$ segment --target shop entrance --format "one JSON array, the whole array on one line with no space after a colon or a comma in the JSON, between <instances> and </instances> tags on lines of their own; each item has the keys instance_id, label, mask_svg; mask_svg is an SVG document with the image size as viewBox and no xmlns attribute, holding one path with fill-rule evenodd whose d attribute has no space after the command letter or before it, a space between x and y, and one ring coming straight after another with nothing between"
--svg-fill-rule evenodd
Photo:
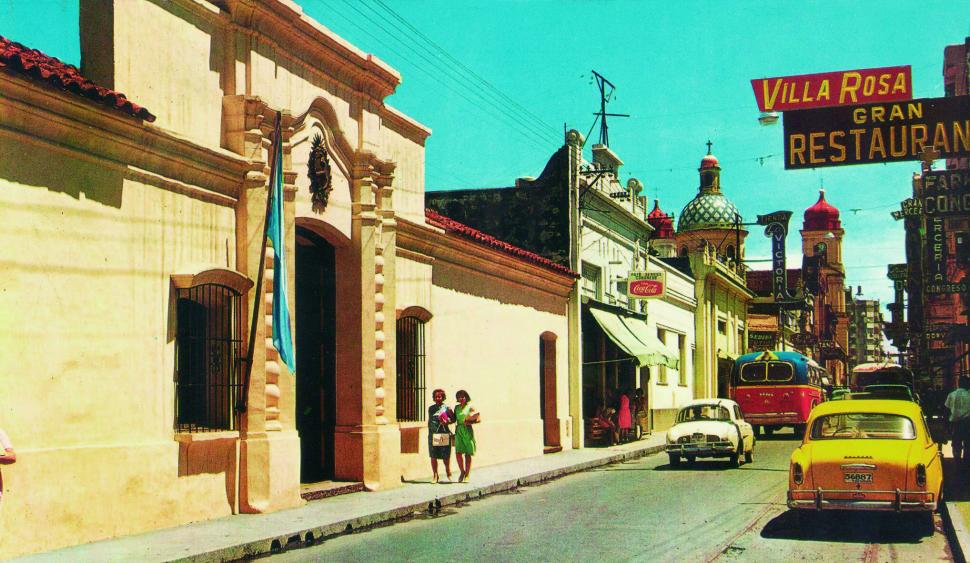
<instances>
[{"instance_id":1,"label":"shop entrance","mask_svg":"<svg viewBox=\"0 0 970 563\"><path fill-rule=\"evenodd\" d=\"M334 454L336 375L335 353L336 343L335 254L333 246L321 237L298 226L296 236L296 356L298 360L296 379L296 423L301 445L301 482L308 483L334 479Z\"/></svg>"}]
</instances>

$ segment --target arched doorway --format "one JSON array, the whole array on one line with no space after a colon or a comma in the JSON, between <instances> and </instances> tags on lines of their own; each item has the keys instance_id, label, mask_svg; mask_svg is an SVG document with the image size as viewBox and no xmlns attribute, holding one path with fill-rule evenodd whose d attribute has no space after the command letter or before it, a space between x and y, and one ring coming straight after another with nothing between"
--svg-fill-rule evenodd
<instances>
[{"instance_id":1,"label":"arched doorway","mask_svg":"<svg viewBox=\"0 0 970 563\"><path fill-rule=\"evenodd\" d=\"M300 359L296 376L296 423L301 445L301 482L308 483L334 479L334 445L336 396L336 272L334 247L321 237L299 226L296 233L296 356Z\"/></svg>"}]
</instances>

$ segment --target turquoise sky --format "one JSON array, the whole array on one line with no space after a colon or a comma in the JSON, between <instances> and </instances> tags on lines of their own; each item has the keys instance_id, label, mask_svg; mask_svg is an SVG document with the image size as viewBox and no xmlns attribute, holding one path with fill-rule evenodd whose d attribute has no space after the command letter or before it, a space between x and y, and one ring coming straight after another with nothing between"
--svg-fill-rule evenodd
<instances>
[{"instance_id":1,"label":"turquoise sky","mask_svg":"<svg viewBox=\"0 0 970 563\"><path fill-rule=\"evenodd\" d=\"M510 186L518 176L537 175L562 141L563 125L588 133L600 100L590 72L594 68L617 86L608 111L633 115L610 120L610 146L625 162L622 181L633 175L643 182L650 197L660 196L663 210L676 213L697 193L697 168L709 138L722 166L722 187L747 219L782 208L796 212L788 245L790 266L797 266L801 254L797 236L803 210L814 203L823 182L830 202L842 211L848 284L863 286L864 297L892 300L891 283L885 277L887 262L903 262L903 228L888 215L910 192L910 178L918 164L865 165L800 171L783 170L782 126L761 127L750 83L751 78L911 64L916 98L942 96L942 48L970 36L970 0L743 1L625 1L297 0L305 12L352 43L388 62L403 75L403 84L388 102L434 130L427 144L427 189ZM79 63L76 2L56 0L0 0L0 34L75 64ZM752 259L768 257L769 242L759 227L752 227L747 256ZM586 149L598 139L594 129Z\"/></svg>"}]
</instances>

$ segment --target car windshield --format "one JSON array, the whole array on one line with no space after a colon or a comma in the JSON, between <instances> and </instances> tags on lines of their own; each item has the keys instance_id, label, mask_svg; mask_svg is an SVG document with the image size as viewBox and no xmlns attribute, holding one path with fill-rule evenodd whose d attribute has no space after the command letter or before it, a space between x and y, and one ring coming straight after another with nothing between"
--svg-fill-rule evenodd
<instances>
[{"instance_id":1,"label":"car windshield","mask_svg":"<svg viewBox=\"0 0 970 563\"><path fill-rule=\"evenodd\" d=\"M703 405L696 405L685 407L678 413L677 422L686 422L706 420L715 420L730 421L730 415L729 410L725 407L713 404L705 404Z\"/></svg>"},{"instance_id":2,"label":"car windshield","mask_svg":"<svg viewBox=\"0 0 970 563\"><path fill-rule=\"evenodd\" d=\"M823 416L816 419L812 426L811 439L815 440L826 439L901 439L906 440L915 439L915 431L913 423L909 418L899 415L880 413L846 413Z\"/></svg>"}]
</instances>

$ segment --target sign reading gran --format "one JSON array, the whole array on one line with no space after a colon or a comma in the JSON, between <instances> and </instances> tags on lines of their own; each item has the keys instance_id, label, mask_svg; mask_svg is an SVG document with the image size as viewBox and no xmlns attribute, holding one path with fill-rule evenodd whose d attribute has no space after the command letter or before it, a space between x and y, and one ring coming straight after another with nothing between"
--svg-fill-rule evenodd
<instances>
[{"instance_id":1,"label":"sign reading gran","mask_svg":"<svg viewBox=\"0 0 970 563\"><path fill-rule=\"evenodd\" d=\"M912 98L912 82L910 66L902 66L831 72L750 80L761 112L796 110L850 104L857 104L908 100Z\"/></svg>"},{"instance_id":2,"label":"sign reading gran","mask_svg":"<svg viewBox=\"0 0 970 563\"><path fill-rule=\"evenodd\" d=\"M784 116L785 152L785 169L792 169L911 160L918 160L924 148L934 147L941 153L939 158L952 158L970 155L970 95L940 98L926 98L896 103L838 107L788 112Z\"/></svg>"}]
</instances>

